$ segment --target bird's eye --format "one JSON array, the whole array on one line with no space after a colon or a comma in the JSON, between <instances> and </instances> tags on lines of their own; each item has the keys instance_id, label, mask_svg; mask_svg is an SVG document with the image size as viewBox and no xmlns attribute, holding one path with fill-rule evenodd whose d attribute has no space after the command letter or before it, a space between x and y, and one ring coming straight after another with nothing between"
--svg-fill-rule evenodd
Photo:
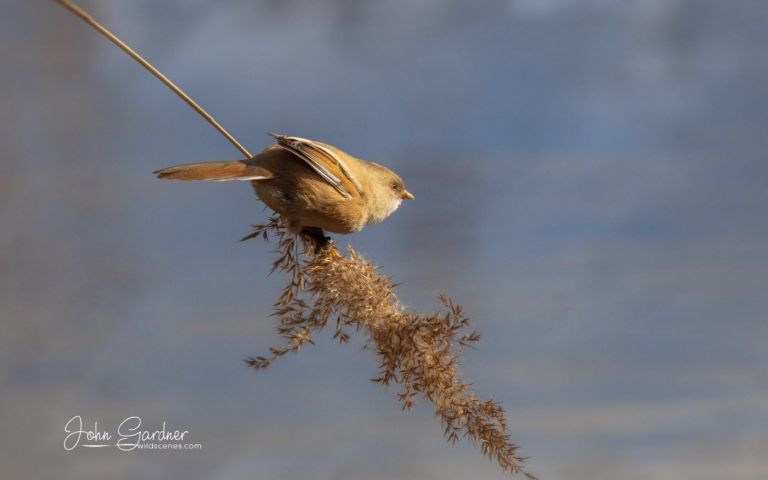
<instances>
[{"instance_id":1,"label":"bird's eye","mask_svg":"<svg viewBox=\"0 0 768 480\"><path fill-rule=\"evenodd\" d=\"M394 183L392 185L391 183L391 187L394 191L398 191L400 190L400 186L398 184Z\"/></svg>"}]
</instances>

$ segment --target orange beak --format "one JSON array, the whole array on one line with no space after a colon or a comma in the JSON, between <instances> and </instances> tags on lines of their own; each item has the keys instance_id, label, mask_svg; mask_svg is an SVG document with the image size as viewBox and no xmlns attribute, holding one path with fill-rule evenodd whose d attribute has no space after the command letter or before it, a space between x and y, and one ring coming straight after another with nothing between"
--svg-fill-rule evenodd
<instances>
[{"instance_id":1,"label":"orange beak","mask_svg":"<svg viewBox=\"0 0 768 480\"><path fill-rule=\"evenodd\" d=\"M410 200L415 199L415 196L408 191L406 190L405 189L401 195L401 198L404 199Z\"/></svg>"}]
</instances>

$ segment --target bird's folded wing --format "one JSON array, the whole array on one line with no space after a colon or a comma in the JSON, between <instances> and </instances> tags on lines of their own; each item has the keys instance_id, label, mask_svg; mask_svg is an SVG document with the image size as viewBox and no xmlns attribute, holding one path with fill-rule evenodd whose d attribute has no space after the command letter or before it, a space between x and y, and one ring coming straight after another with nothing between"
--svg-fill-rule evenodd
<instances>
[{"instance_id":1,"label":"bird's folded wing","mask_svg":"<svg viewBox=\"0 0 768 480\"><path fill-rule=\"evenodd\" d=\"M269 135L276 139L279 145L297 156L307 163L311 168L344 197L348 199L361 196L361 189L359 184L352 174L345 160L332 149L322 143L298 137L287 136L271 133Z\"/></svg>"}]
</instances>

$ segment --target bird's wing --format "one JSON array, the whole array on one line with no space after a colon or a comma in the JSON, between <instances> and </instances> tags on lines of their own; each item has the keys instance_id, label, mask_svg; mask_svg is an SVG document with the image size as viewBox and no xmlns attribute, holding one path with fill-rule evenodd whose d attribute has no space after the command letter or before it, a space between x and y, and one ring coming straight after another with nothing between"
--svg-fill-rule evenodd
<instances>
[{"instance_id":1,"label":"bird's wing","mask_svg":"<svg viewBox=\"0 0 768 480\"><path fill-rule=\"evenodd\" d=\"M344 197L348 199L361 196L361 189L359 183L352 174L345 160L332 149L322 143L302 138L269 133L269 135L277 140L278 145L299 157L305 162L322 178Z\"/></svg>"}]
</instances>

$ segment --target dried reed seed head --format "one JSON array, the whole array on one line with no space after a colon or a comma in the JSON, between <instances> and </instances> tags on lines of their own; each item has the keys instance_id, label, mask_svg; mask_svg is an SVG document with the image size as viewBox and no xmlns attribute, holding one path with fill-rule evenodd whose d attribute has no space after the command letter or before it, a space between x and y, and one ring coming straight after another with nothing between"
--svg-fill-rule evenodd
<instances>
[{"instance_id":1,"label":"dried reed seed head","mask_svg":"<svg viewBox=\"0 0 768 480\"><path fill-rule=\"evenodd\" d=\"M276 243L278 256L273 265L273 269L289 274L289 281L274 306L273 315L278 318L278 333L287 341L284 347L270 349L270 357L257 356L246 360L248 365L257 369L267 368L273 361L290 352L296 352L333 318L335 326L334 338L343 343L350 339L344 328L352 328L368 333L368 344L379 356L379 374L370 380L385 385L396 383L402 387L398 397L404 410L413 408L415 395L420 394L434 405L436 415L440 417L448 441L455 444L461 437L480 444L481 452L498 463L502 470L535 478L523 468L524 458L517 455L518 447L510 442L504 410L500 404L490 400L483 401L471 393L469 385L461 381L458 374L459 355L464 347L472 346L481 338L477 332L463 333L470 324L461 307L445 294L438 295L446 311L427 314L407 311L397 300L391 280L376 272L376 266L362 257L350 247L345 258L334 244L315 232L297 237L289 233L282 218L275 214L266 224L254 226L254 231L243 239L260 238Z\"/></svg>"}]
</instances>

